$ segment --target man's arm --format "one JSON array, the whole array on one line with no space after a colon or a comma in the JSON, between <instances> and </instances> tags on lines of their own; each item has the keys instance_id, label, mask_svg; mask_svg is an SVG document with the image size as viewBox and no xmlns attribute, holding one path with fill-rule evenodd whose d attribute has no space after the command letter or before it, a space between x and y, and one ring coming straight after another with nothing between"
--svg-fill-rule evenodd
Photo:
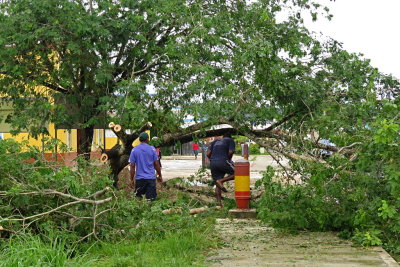
<instances>
[{"instance_id":1,"label":"man's arm","mask_svg":"<svg viewBox=\"0 0 400 267\"><path fill-rule=\"evenodd\" d=\"M207 155L206 153L207 158L211 159L209 158L211 158L213 146L214 142L212 142L207 150Z\"/></svg>"},{"instance_id":2,"label":"man's arm","mask_svg":"<svg viewBox=\"0 0 400 267\"><path fill-rule=\"evenodd\" d=\"M162 175L160 165L158 160L156 161L154 161L153 164L155 169L157 173L157 179L161 184L163 180L162 178Z\"/></svg>"},{"instance_id":3,"label":"man's arm","mask_svg":"<svg viewBox=\"0 0 400 267\"><path fill-rule=\"evenodd\" d=\"M207 152L207 158L211 159L209 158L211 158L212 150L208 149Z\"/></svg>"},{"instance_id":4,"label":"man's arm","mask_svg":"<svg viewBox=\"0 0 400 267\"><path fill-rule=\"evenodd\" d=\"M233 156L233 155L235 151L235 144L234 140L230 138L229 145L228 157L231 161Z\"/></svg>"},{"instance_id":5,"label":"man's arm","mask_svg":"<svg viewBox=\"0 0 400 267\"><path fill-rule=\"evenodd\" d=\"M130 163L130 176L132 188L136 187L135 186L135 182L136 168L136 164L134 163Z\"/></svg>"},{"instance_id":6,"label":"man's arm","mask_svg":"<svg viewBox=\"0 0 400 267\"><path fill-rule=\"evenodd\" d=\"M231 161L232 159L233 155L235 151L233 150L229 150L228 153L228 157Z\"/></svg>"}]
</instances>

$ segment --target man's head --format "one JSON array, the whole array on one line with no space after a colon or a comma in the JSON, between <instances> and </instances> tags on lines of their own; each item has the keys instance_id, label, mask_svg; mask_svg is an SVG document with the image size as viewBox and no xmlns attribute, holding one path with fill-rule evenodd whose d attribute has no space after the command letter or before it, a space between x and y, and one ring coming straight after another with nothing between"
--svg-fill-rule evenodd
<instances>
[{"instance_id":1,"label":"man's head","mask_svg":"<svg viewBox=\"0 0 400 267\"><path fill-rule=\"evenodd\" d=\"M142 142L148 142L149 140L149 136L147 132L143 132L139 134L139 141Z\"/></svg>"},{"instance_id":2,"label":"man's head","mask_svg":"<svg viewBox=\"0 0 400 267\"><path fill-rule=\"evenodd\" d=\"M223 137L227 137L232 138L232 136L230 132L225 132L223 135Z\"/></svg>"}]
</instances>

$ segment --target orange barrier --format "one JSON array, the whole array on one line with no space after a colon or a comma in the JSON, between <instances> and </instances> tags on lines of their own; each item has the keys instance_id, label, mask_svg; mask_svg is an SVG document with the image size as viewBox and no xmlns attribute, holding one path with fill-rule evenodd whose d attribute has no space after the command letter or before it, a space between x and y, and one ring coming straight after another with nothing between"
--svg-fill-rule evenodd
<instances>
[{"instance_id":1,"label":"orange barrier","mask_svg":"<svg viewBox=\"0 0 400 267\"><path fill-rule=\"evenodd\" d=\"M235 197L238 209L249 209L251 195L250 194L250 163L248 160L244 159L240 159L235 162Z\"/></svg>"}]
</instances>

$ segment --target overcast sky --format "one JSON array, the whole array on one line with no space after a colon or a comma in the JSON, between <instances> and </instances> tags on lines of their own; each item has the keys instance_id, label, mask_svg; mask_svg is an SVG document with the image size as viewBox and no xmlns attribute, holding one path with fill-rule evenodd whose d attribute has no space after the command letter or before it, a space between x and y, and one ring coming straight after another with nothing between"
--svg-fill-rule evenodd
<instances>
[{"instance_id":1,"label":"overcast sky","mask_svg":"<svg viewBox=\"0 0 400 267\"><path fill-rule=\"evenodd\" d=\"M393 75L400 79L400 0L336 0L335 2L327 0L316 0L320 3L329 7L331 12L334 16L332 20L320 19L316 22L307 22L307 27L315 31L321 32L325 35L329 36L343 43L345 49L351 52L359 52L364 54L366 58L371 59L371 64L382 72Z\"/></svg>"}]
</instances>

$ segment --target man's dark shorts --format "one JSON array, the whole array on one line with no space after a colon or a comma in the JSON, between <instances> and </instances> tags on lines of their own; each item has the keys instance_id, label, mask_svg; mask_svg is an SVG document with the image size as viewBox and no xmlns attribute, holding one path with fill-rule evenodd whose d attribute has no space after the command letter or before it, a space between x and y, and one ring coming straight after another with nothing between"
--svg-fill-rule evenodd
<instances>
[{"instance_id":1,"label":"man's dark shorts","mask_svg":"<svg viewBox=\"0 0 400 267\"><path fill-rule=\"evenodd\" d=\"M225 174L229 174L230 175L234 174L234 166L232 161L224 160L222 161L211 161L210 164L211 173L213 180L218 180L224 178Z\"/></svg>"},{"instance_id":2,"label":"man's dark shorts","mask_svg":"<svg viewBox=\"0 0 400 267\"><path fill-rule=\"evenodd\" d=\"M199 155L198 154L198 150L193 150L195 156Z\"/></svg>"},{"instance_id":3,"label":"man's dark shorts","mask_svg":"<svg viewBox=\"0 0 400 267\"><path fill-rule=\"evenodd\" d=\"M153 201L155 200L157 195L156 190L156 179L140 179L136 180L136 197L140 197L139 198L143 197L144 194L146 198L147 199Z\"/></svg>"}]
</instances>

